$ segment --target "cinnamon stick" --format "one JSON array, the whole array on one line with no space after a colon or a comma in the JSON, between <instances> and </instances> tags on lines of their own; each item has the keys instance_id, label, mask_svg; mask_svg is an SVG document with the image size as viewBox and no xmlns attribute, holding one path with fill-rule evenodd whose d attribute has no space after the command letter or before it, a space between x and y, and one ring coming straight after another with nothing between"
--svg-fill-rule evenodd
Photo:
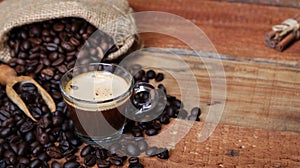
<instances>
[{"instance_id":1,"label":"cinnamon stick","mask_svg":"<svg viewBox=\"0 0 300 168\"><path fill-rule=\"evenodd\" d=\"M297 39L297 36L295 32L291 32L293 33L289 33L286 37L285 35L285 39L284 37L283 40L280 41L275 47L275 49L282 52L285 48L289 46L291 43Z\"/></svg>"}]
</instances>

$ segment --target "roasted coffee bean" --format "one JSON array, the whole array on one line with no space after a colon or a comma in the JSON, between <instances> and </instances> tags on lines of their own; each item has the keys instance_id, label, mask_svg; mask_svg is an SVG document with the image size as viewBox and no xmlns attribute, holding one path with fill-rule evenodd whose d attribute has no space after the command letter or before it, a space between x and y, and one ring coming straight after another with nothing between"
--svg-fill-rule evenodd
<instances>
[{"instance_id":1,"label":"roasted coffee bean","mask_svg":"<svg viewBox=\"0 0 300 168\"><path fill-rule=\"evenodd\" d=\"M51 159L49 155L44 152L41 153L36 157L42 161L49 161Z\"/></svg>"},{"instance_id":2,"label":"roasted coffee bean","mask_svg":"<svg viewBox=\"0 0 300 168\"><path fill-rule=\"evenodd\" d=\"M119 152L122 147L123 146L119 143L115 143L113 144L109 147L109 151L112 153L118 153L118 150Z\"/></svg>"},{"instance_id":3,"label":"roasted coffee bean","mask_svg":"<svg viewBox=\"0 0 300 168\"><path fill-rule=\"evenodd\" d=\"M21 65L17 65L15 68L15 70L18 74L22 74L26 71L25 67Z\"/></svg>"},{"instance_id":4,"label":"roasted coffee bean","mask_svg":"<svg viewBox=\"0 0 300 168\"><path fill-rule=\"evenodd\" d=\"M149 148L145 151L145 153L146 155L151 157L156 155L157 153L158 148L156 147L151 147Z\"/></svg>"},{"instance_id":5,"label":"roasted coffee bean","mask_svg":"<svg viewBox=\"0 0 300 168\"><path fill-rule=\"evenodd\" d=\"M83 157L87 156L87 155L92 153L92 151L93 153L95 149L90 145L88 145L84 147L81 151L80 156Z\"/></svg>"},{"instance_id":6,"label":"roasted coffee bean","mask_svg":"<svg viewBox=\"0 0 300 168\"><path fill-rule=\"evenodd\" d=\"M167 106L165 113L171 118L175 118L176 116L176 109L173 108L175 107L170 106L168 108Z\"/></svg>"},{"instance_id":7,"label":"roasted coffee bean","mask_svg":"<svg viewBox=\"0 0 300 168\"><path fill-rule=\"evenodd\" d=\"M192 115L190 115L189 117L188 115L188 120L195 121L200 121L200 118L196 116Z\"/></svg>"},{"instance_id":8,"label":"roasted coffee bean","mask_svg":"<svg viewBox=\"0 0 300 168\"><path fill-rule=\"evenodd\" d=\"M169 124L170 120L171 119L167 116L169 115L162 115L159 119L160 123L163 124Z\"/></svg>"},{"instance_id":9,"label":"roasted coffee bean","mask_svg":"<svg viewBox=\"0 0 300 168\"><path fill-rule=\"evenodd\" d=\"M12 130L11 132L11 128L3 128L0 133L0 137L5 138L9 136L10 134L11 136Z\"/></svg>"},{"instance_id":10,"label":"roasted coffee bean","mask_svg":"<svg viewBox=\"0 0 300 168\"><path fill-rule=\"evenodd\" d=\"M76 161L77 160L77 156L72 154L67 155L65 158L67 161Z\"/></svg>"},{"instance_id":11,"label":"roasted coffee bean","mask_svg":"<svg viewBox=\"0 0 300 168\"><path fill-rule=\"evenodd\" d=\"M27 144L25 142L21 142L23 143L18 144L18 148L17 153L18 156L25 156L27 153Z\"/></svg>"},{"instance_id":12,"label":"roasted coffee bean","mask_svg":"<svg viewBox=\"0 0 300 168\"><path fill-rule=\"evenodd\" d=\"M160 89L166 94L167 93L166 89L164 85L160 83L158 86L158 89Z\"/></svg>"},{"instance_id":13,"label":"roasted coffee bean","mask_svg":"<svg viewBox=\"0 0 300 168\"><path fill-rule=\"evenodd\" d=\"M161 159L168 159L169 157L169 151L166 149L159 149L161 152L157 154L157 157Z\"/></svg>"},{"instance_id":14,"label":"roasted coffee bean","mask_svg":"<svg viewBox=\"0 0 300 168\"><path fill-rule=\"evenodd\" d=\"M130 157L128 160L130 164L134 164L139 163L139 158L137 157Z\"/></svg>"},{"instance_id":15,"label":"roasted coffee bean","mask_svg":"<svg viewBox=\"0 0 300 168\"><path fill-rule=\"evenodd\" d=\"M148 146L147 142L145 140L141 140L137 142L137 145L140 151L143 152L146 150L147 150Z\"/></svg>"},{"instance_id":16,"label":"roasted coffee bean","mask_svg":"<svg viewBox=\"0 0 300 168\"><path fill-rule=\"evenodd\" d=\"M95 154L98 159L102 159L103 160L107 159L108 155L107 154L107 150L103 148L98 148L97 150L96 148Z\"/></svg>"},{"instance_id":17,"label":"roasted coffee bean","mask_svg":"<svg viewBox=\"0 0 300 168\"><path fill-rule=\"evenodd\" d=\"M43 69L41 72L41 77L47 80L50 80L54 75L54 73L52 69L48 68L47 69Z\"/></svg>"},{"instance_id":18,"label":"roasted coffee bean","mask_svg":"<svg viewBox=\"0 0 300 168\"><path fill-rule=\"evenodd\" d=\"M54 146L50 147L49 146L46 150L46 154L52 158L59 159L63 157L63 156L59 148Z\"/></svg>"},{"instance_id":19,"label":"roasted coffee bean","mask_svg":"<svg viewBox=\"0 0 300 168\"><path fill-rule=\"evenodd\" d=\"M4 110L0 110L0 120L4 121L8 119L9 117L10 119L10 113Z\"/></svg>"},{"instance_id":20,"label":"roasted coffee bean","mask_svg":"<svg viewBox=\"0 0 300 168\"><path fill-rule=\"evenodd\" d=\"M94 166L96 163L96 156L91 154L90 154L84 157L84 164L87 166Z\"/></svg>"},{"instance_id":21,"label":"roasted coffee bean","mask_svg":"<svg viewBox=\"0 0 300 168\"><path fill-rule=\"evenodd\" d=\"M140 163L133 163L129 164L128 168L144 168L144 166Z\"/></svg>"},{"instance_id":22,"label":"roasted coffee bean","mask_svg":"<svg viewBox=\"0 0 300 168\"><path fill-rule=\"evenodd\" d=\"M137 145L133 143L129 143L128 145L127 143L126 150L127 154L131 156L138 156L140 153L139 149Z\"/></svg>"},{"instance_id":23,"label":"roasted coffee bean","mask_svg":"<svg viewBox=\"0 0 300 168\"><path fill-rule=\"evenodd\" d=\"M153 136L158 134L158 131L156 129L152 128L148 129L144 132L149 136Z\"/></svg>"},{"instance_id":24,"label":"roasted coffee bean","mask_svg":"<svg viewBox=\"0 0 300 168\"><path fill-rule=\"evenodd\" d=\"M191 115L199 117L201 114L201 109L198 107L194 107L191 111Z\"/></svg>"},{"instance_id":25,"label":"roasted coffee bean","mask_svg":"<svg viewBox=\"0 0 300 168\"><path fill-rule=\"evenodd\" d=\"M61 168L62 167L59 162L55 161L54 160L51 164L51 168Z\"/></svg>"},{"instance_id":26,"label":"roasted coffee bean","mask_svg":"<svg viewBox=\"0 0 300 168\"><path fill-rule=\"evenodd\" d=\"M7 168L7 164L4 159L0 159L0 168Z\"/></svg>"},{"instance_id":27,"label":"roasted coffee bean","mask_svg":"<svg viewBox=\"0 0 300 168\"><path fill-rule=\"evenodd\" d=\"M178 99L174 99L176 100L172 101L172 103L174 106L175 107L178 109L183 108L183 103Z\"/></svg>"},{"instance_id":28,"label":"roasted coffee bean","mask_svg":"<svg viewBox=\"0 0 300 168\"><path fill-rule=\"evenodd\" d=\"M156 82L160 82L164 80L164 74L162 73L158 73L156 76L155 80Z\"/></svg>"},{"instance_id":29,"label":"roasted coffee bean","mask_svg":"<svg viewBox=\"0 0 300 168\"><path fill-rule=\"evenodd\" d=\"M75 38L76 37L72 37L71 36L70 41L74 46L80 46L80 41Z\"/></svg>"},{"instance_id":30,"label":"roasted coffee bean","mask_svg":"<svg viewBox=\"0 0 300 168\"><path fill-rule=\"evenodd\" d=\"M110 163L113 165L118 166L122 166L123 165L123 161L122 158L121 158L117 156L111 156L109 159Z\"/></svg>"},{"instance_id":31,"label":"roasted coffee bean","mask_svg":"<svg viewBox=\"0 0 300 168\"><path fill-rule=\"evenodd\" d=\"M72 43L71 43L64 41L61 43L62 48L66 51L73 51L75 49Z\"/></svg>"},{"instance_id":32,"label":"roasted coffee bean","mask_svg":"<svg viewBox=\"0 0 300 168\"><path fill-rule=\"evenodd\" d=\"M30 161L28 158L24 157L19 157L19 162L20 164L24 164L25 166L29 165Z\"/></svg>"},{"instance_id":33,"label":"roasted coffee bean","mask_svg":"<svg viewBox=\"0 0 300 168\"><path fill-rule=\"evenodd\" d=\"M58 45L54 43L48 43L46 46L47 50L52 52L57 50L58 49Z\"/></svg>"},{"instance_id":34,"label":"roasted coffee bean","mask_svg":"<svg viewBox=\"0 0 300 168\"><path fill-rule=\"evenodd\" d=\"M23 41L23 43L21 45L21 50L24 51L28 51L31 47L31 43L28 41L27 40Z\"/></svg>"},{"instance_id":35,"label":"roasted coffee bean","mask_svg":"<svg viewBox=\"0 0 300 168\"><path fill-rule=\"evenodd\" d=\"M63 165L63 168L78 168L80 165L80 163L76 161L67 161L69 162L65 162Z\"/></svg>"},{"instance_id":36,"label":"roasted coffee bean","mask_svg":"<svg viewBox=\"0 0 300 168\"><path fill-rule=\"evenodd\" d=\"M106 160L99 159L98 158L97 163L98 168L109 168L111 164L110 163L110 162Z\"/></svg>"},{"instance_id":37,"label":"roasted coffee bean","mask_svg":"<svg viewBox=\"0 0 300 168\"><path fill-rule=\"evenodd\" d=\"M147 78L150 79L154 79L156 76L156 74L154 70L148 70L146 74Z\"/></svg>"},{"instance_id":38,"label":"roasted coffee bean","mask_svg":"<svg viewBox=\"0 0 300 168\"><path fill-rule=\"evenodd\" d=\"M157 130L155 131L160 131L161 129L161 124L158 122L154 121L152 124L153 129Z\"/></svg>"},{"instance_id":39,"label":"roasted coffee bean","mask_svg":"<svg viewBox=\"0 0 300 168\"><path fill-rule=\"evenodd\" d=\"M64 56L58 56L60 57L51 64L53 66L57 66L63 63L65 58Z\"/></svg>"},{"instance_id":40,"label":"roasted coffee bean","mask_svg":"<svg viewBox=\"0 0 300 168\"><path fill-rule=\"evenodd\" d=\"M41 167L43 162L42 161L38 159L35 159L31 161L29 165L30 168L40 168Z\"/></svg>"},{"instance_id":41,"label":"roasted coffee bean","mask_svg":"<svg viewBox=\"0 0 300 168\"><path fill-rule=\"evenodd\" d=\"M64 74L65 73L66 73L68 69L67 68L65 65L61 65L57 67L57 68L60 72Z\"/></svg>"},{"instance_id":42,"label":"roasted coffee bean","mask_svg":"<svg viewBox=\"0 0 300 168\"><path fill-rule=\"evenodd\" d=\"M55 23L53 26L53 30L59 32L60 32L64 30L64 24L57 22L59 23Z\"/></svg>"},{"instance_id":43,"label":"roasted coffee bean","mask_svg":"<svg viewBox=\"0 0 300 168\"><path fill-rule=\"evenodd\" d=\"M182 109L180 110L179 111L177 117L179 119L186 119L187 115L188 117L188 112L186 110Z\"/></svg>"}]
</instances>

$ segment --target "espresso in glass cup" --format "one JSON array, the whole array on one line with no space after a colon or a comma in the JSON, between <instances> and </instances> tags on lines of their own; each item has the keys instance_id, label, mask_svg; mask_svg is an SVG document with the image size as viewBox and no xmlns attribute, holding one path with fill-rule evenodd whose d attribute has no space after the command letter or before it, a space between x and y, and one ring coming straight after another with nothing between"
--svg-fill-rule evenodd
<instances>
[{"instance_id":1,"label":"espresso in glass cup","mask_svg":"<svg viewBox=\"0 0 300 168\"><path fill-rule=\"evenodd\" d=\"M60 88L65 102L66 102L76 129L76 133L87 142L96 143L111 141L117 139L122 133L126 122L125 111L125 107L131 97L133 84L133 78L131 74L123 68L117 65L100 63L95 63L93 64L77 66L70 70L65 74L63 76L60 83Z\"/></svg>"}]
</instances>

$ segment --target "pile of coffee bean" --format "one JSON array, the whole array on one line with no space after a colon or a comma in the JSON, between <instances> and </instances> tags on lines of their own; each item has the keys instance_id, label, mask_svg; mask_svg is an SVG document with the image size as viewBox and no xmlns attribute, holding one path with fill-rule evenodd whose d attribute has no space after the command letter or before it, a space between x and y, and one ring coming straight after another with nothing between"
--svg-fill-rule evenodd
<instances>
[{"instance_id":1,"label":"pile of coffee bean","mask_svg":"<svg viewBox=\"0 0 300 168\"><path fill-rule=\"evenodd\" d=\"M103 57L116 49L113 43L113 39L109 36L81 18L63 18L34 23L12 29L8 35L7 43L10 48L10 54L12 58L9 65L15 69L18 75L28 75L33 77L46 88L53 97L55 99L59 101L61 97L57 85L57 83L61 77L65 72L76 64L85 64L93 62L100 62Z\"/></svg>"},{"instance_id":2,"label":"pile of coffee bean","mask_svg":"<svg viewBox=\"0 0 300 168\"><path fill-rule=\"evenodd\" d=\"M62 18L23 26L14 29L9 33L8 44L11 49L12 60L8 64L16 70L18 75L27 75L31 76L44 87L47 92L52 96L55 101L57 110L52 114L37 91L35 86L29 83L20 83L14 87L26 104L33 117L37 119L38 123L32 121L14 104L9 100L5 92L5 87L0 85L0 168L5 167L52 167L56 168L63 167L67 168L80 167L90 167L96 165L103 168L113 165L118 166L124 165L125 161L129 161L129 167L134 168L140 168L144 167L140 162L138 156L143 153L150 157L156 156L161 159L169 159L169 150L163 147L149 146L146 141L146 136L153 136L159 134L163 126L171 122L172 118L186 119L191 120L200 121L201 110L197 107L193 108L190 114L185 110L182 102L174 96L168 95L165 86L161 83L164 79L164 74L153 70L143 70L141 65L134 65L128 69L134 76L135 82L150 82L154 81L159 83L157 88L164 92L167 96L167 102L163 112L154 119L150 121L137 121L129 120L124 131L124 136L117 142L112 143L108 148L102 148L98 146L84 144L74 133L74 126L60 92L59 91L59 81L63 74L77 63L82 64L86 64L92 62L100 62L100 59L108 53L114 51L115 47L111 38L101 31L96 31L96 28L80 18ZM134 99L144 100L150 97L146 94L134 95Z\"/></svg>"}]
</instances>

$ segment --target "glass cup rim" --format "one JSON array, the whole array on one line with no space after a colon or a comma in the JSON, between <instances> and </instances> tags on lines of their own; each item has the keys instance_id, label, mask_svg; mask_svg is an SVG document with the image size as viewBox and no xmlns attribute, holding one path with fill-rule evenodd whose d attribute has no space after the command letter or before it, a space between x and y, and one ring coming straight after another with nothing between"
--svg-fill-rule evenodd
<instances>
[{"instance_id":1,"label":"glass cup rim","mask_svg":"<svg viewBox=\"0 0 300 168\"><path fill-rule=\"evenodd\" d=\"M132 74L123 67L116 64L106 63L88 63L90 64L76 65L72 68L63 74L63 75L60 80L59 85L60 90L64 97L65 97L70 100L75 101L87 103L92 104L96 104L114 102L112 101L120 100L128 95L132 91L134 82L134 78L133 78ZM87 67L92 65L99 65L110 66L114 66L121 70L130 76L130 86L125 92L118 96L113 98L99 101L93 101L85 100L78 98L77 98L66 93L64 89L63 90L62 81L63 79L76 68L77 69L81 67Z\"/></svg>"}]
</instances>

